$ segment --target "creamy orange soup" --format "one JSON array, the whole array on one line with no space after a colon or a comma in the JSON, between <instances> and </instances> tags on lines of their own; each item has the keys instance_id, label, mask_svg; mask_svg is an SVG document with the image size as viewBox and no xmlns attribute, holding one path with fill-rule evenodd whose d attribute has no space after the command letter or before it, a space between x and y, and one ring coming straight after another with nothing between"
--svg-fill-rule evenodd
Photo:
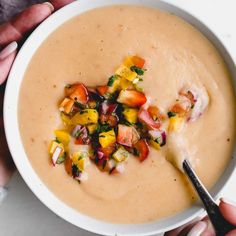
<instances>
[{"instance_id":1,"label":"creamy orange soup","mask_svg":"<svg viewBox=\"0 0 236 236\"><path fill-rule=\"evenodd\" d=\"M58 102L62 97L64 86L69 83L81 82L89 86L95 86L104 84L127 54L137 54L146 59L146 66L147 70L144 77L143 87L146 94L151 97L154 104L166 111L176 98L180 89L184 86L200 85L206 88L210 98L210 102L204 114L195 122L190 122L186 128L182 130L181 135L187 142L187 148L191 155L197 173L209 189L214 185L223 172L231 157L235 126L235 101L228 71L224 62L214 46L195 28L174 15L150 8L130 6L114 6L92 10L74 18L63 25L49 36L38 49L28 67L22 84L19 105L19 121L22 138L27 155L33 167L41 179L56 196L70 206L87 215L103 220L118 223L137 223L155 220L174 215L190 207L196 198L195 194L184 175L166 160L170 144L158 151L151 148L149 157L142 163L133 158L129 158L125 163L125 173L111 176L101 172L92 164L87 168L88 180L79 184L66 174L63 164L53 168L48 153L49 140L53 138L53 130L61 124L58 109ZM177 148L176 152L182 151Z\"/></svg>"}]
</instances>

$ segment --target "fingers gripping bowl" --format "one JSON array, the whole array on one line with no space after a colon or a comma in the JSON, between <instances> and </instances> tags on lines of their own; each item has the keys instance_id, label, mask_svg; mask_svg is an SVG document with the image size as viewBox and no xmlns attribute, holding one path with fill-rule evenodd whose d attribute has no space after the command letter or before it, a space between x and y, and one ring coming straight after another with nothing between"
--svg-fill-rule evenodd
<instances>
[{"instance_id":1,"label":"fingers gripping bowl","mask_svg":"<svg viewBox=\"0 0 236 236\"><path fill-rule=\"evenodd\" d=\"M133 220L122 220L122 215L114 207L114 205L121 206L123 202L113 198L118 196L116 192L113 196L106 194L106 202L110 202L113 204L107 206L103 205L101 199L99 200L106 215L100 216L95 211L90 214L84 209L80 209L87 204L83 198L70 204L67 197L60 192L71 191L70 199L75 199L74 195L80 197L82 193L77 191L89 192L93 195L97 192L85 187L86 183L79 186L72 184L71 179L62 178L60 167L52 170L46 155L40 153L40 149L35 149L35 155L29 154L29 150L37 143L41 136L38 127L40 127L42 133L46 136L42 138L44 142L55 127L58 121L52 113L52 120L50 121L50 112L57 113L56 108L56 103L60 97L66 83L82 82L89 86L98 86L112 73L112 69L128 54L141 54L147 61L147 77L144 78L144 85L146 91L151 93L150 86L145 85L149 81L148 73L152 73L152 77L160 77L160 74L151 69L157 66L164 68L163 59L168 54L167 47L165 52L162 50L161 35L156 36L155 31L161 32L165 27L169 33L174 31L168 29L172 22L173 17L179 28L176 32L176 36L185 26L181 28L182 23L173 16L169 15L164 20L167 24L163 23L163 15L158 10L158 16L154 9L150 9L135 7L123 7L119 9L122 18L127 20L127 25L118 23L115 34L110 34L112 41L105 37L106 31L109 27L105 28L99 25L100 21L105 19L110 15L108 10L104 10L106 14L99 14L99 10L93 13L97 22L95 31L96 33L96 39L88 32L95 26L91 17L86 18L86 14L82 15L74 19L71 24L67 23L66 27L61 29L50 36L50 34L65 22L74 17L94 8L111 5L111 1L84 1L76 2L56 13L41 25L30 37L20 51L12 69L7 86L5 99L4 116L7 138L12 155L19 171L31 189L41 201L57 214L66 220L82 228L105 235L123 234L144 235L150 235L156 233L162 233L178 226L192 219L201 213L202 208L195 203L190 207L191 201L184 202L180 202L177 194L172 200L175 206L182 205L183 209L188 208L180 213L181 209L175 209L178 214L164 212L154 204L162 199L166 201L162 196L167 191L163 190L151 192L154 195L152 204L140 214L132 209L126 211L120 208L123 215ZM112 4L120 4L143 5L171 12L180 17L193 24L209 38L215 45L226 62L232 78L235 78L234 63L224 47L216 37L206 27L193 17L181 10L173 6L163 2L151 1L118 1L112 1ZM141 179L132 177L130 178L135 181L138 179L143 189L142 180L146 178L144 172L148 170L152 160L154 161L154 165L160 165L160 162L155 163L156 159L165 161L159 156L159 152L152 152L153 154L141 164L131 161L137 173L141 174ZM220 179L212 190L213 195L218 194L228 180L234 169L235 159L233 159L228 166ZM30 146L28 145L23 146L24 135L25 131L21 127L25 125L21 117L28 114L35 114L35 116L27 121L30 125L29 134L34 131L33 137L34 141ZM140 17L135 18L139 25L139 38L143 41L140 42L134 38L132 42L129 36L137 36L137 32L130 33L132 24L127 19L134 14L138 16L143 15L146 11L150 13L148 17L138 23ZM26 92L26 102L32 101L32 96L42 102L44 98L48 97L43 107L34 103L24 103L28 106L21 106L22 102L18 102L20 95L20 88ZM212 46L191 27L191 31L198 40L207 44L206 48L201 48L201 50L208 49L215 56L211 57L213 61L220 58ZM146 188L149 192L157 182L160 187L163 182L169 184L166 172L160 178L161 169L156 173L159 178L154 182L147 182L152 185ZM178 55L183 52L177 50L175 55L171 58L167 57L171 65L180 66L183 61L178 62ZM79 30L84 30L78 39L72 33L68 39L68 32L73 32L75 25L84 25ZM214 69L221 73L222 77L229 77L226 71L223 61L220 59L220 66L216 66ZM93 169L92 174L96 173L96 176L102 176L108 185L110 181L118 188L114 181L115 178L106 176ZM220 173L215 174L215 178L219 176L229 161L229 148L227 148L225 160L221 164ZM228 101L234 100L229 81L226 90L223 89L223 96L228 90L230 95L224 99ZM176 37L174 41L182 45L189 44L183 37ZM77 45L88 50L82 50L80 54L73 58L73 51L76 51ZM116 223L107 223L108 209L112 209L112 221ZM177 182L182 180L168 164L164 162L168 169L171 173L177 175ZM179 88L180 79L176 81L172 81L167 85ZM168 105L163 96L157 98L163 107ZM213 64L207 64L209 68L197 67L199 69L212 72L212 68ZM127 170L122 177L116 177L115 181L119 178L126 178L125 180L130 181L126 174L131 169L127 168ZM141 204L141 202L135 202L128 205L140 207L147 204ZM143 198L143 202L150 200L145 193L139 192ZM50 74L54 83L48 86L47 76ZM93 80L89 80L90 77L104 78L103 81L96 80L94 85ZM100 54L96 54L93 50L87 54L89 48L95 49L99 48ZM54 98L55 104L51 107L46 103ZM156 87L161 87L161 83L156 83L157 79L151 81ZM217 86L217 82L222 83L218 81L210 80L211 86ZM94 199L91 204L93 209L98 209ZM27 87L30 82L32 77L34 77L34 81L31 88ZM181 188L178 192L187 194L186 188ZM153 16L162 22L155 25ZM229 120L225 120L234 127L232 116ZM62 185L61 189L54 189L54 185ZM147 34L149 44L145 43L145 34ZM150 208L158 209L154 213L150 213ZM55 60L50 62L50 55L54 55ZM131 217L132 211L135 216L139 214L140 218ZM55 85L56 89L52 90L58 92L52 92L50 87ZM146 44L151 47L153 51L147 50ZM92 66L88 67L83 65L83 61ZM192 58L199 66L198 58ZM220 94L219 101L220 102L225 101ZM108 40L108 45L101 46L98 42L106 44ZM68 58L73 59L73 63L68 63ZM181 75L187 75L180 71L175 70ZM74 48L74 50L68 48L70 43ZM101 195L95 195L95 199L101 198ZM90 217L82 213L88 213L95 218ZM49 62L44 55L50 51L47 55L49 58ZM114 36L119 35L120 39L116 40ZM91 73L88 77L88 71L93 71L94 75ZM156 169L154 168L152 177L156 176L154 172ZM162 57L154 57L162 53ZM38 75L32 74L32 70L35 74L38 70ZM231 112L233 105L230 109L225 111ZM201 118L201 123L204 118L205 113ZM206 141L212 135L208 134ZM192 75L196 72L193 67ZM55 72L58 70L61 77ZM179 49L177 44L173 47ZM55 39L60 41L55 44ZM210 92L210 97L215 95ZM81 76L79 72L86 74ZM87 193L87 199L91 199ZM154 25L152 29L150 22ZM48 118L45 120L45 113ZM115 20L111 18L111 23ZM84 20L87 24L82 24ZM147 28L142 28L143 24ZM186 41L181 44L181 40ZM67 42L66 46L62 42ZM51 67L46 67L48 63ZM51 110L46 110L48 106ZM33 156L38 156L34 160ZM104 221L95 219L96 217ZM192 43L196 42L193 38ZM50 128L46 125L51 124ZM89 177L88 183L91 184ZM162 42L166 41L164 37ZM140 47L141 42L144 44ZM176 97L175 93L172 98ZM83 42L81 46L79 42ZM110 42L114 42L115 46ZM171 45L170 41L167 45ZM77 57L81 58L81 62ZM56 58L60 58L59 62ZM46 65L43 61L47 61ZM56 63L56 67L52 66ZM221 159L217 159L219 163ZM114 178L111 180L106 178ZM167 70L170 70L170 65ZM213 182L208 184L213 185ZM168 84L168 77L166 81ZM27 86L26 82L29 82ZM222 141L222 145L225 145ZM171 186L177 186L172 184ZM133 190L134 192L139 190Z\"/></svg>"}]
</instances>

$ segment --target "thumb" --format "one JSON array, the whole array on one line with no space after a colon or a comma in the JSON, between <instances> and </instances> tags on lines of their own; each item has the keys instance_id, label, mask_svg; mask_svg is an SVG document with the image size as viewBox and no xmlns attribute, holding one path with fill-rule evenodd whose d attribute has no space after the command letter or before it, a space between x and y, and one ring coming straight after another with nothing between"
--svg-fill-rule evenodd
<instances>
[{"instance_id":1,"label":"thumb","mask_svg":"<svg viewBox=\"0 0 236 236\"><path fill-rule=\"evenodd\" d=\"M219 206L221 212L225 219L231 223L232 224L236 226L236 203L233 201L226 198L222 198Z\"/></svg>"},{"instance_id":2,"label":"thumb","mask_svg":"<svg viewBox=\"0 0 236 236\"><path fill-rule=\"evenodd\" d=\"M16 55L17 44L18 43L14 42L10 44L0 52L0 85L4 82L7 77L8 74L10 70L12 64L14 60Z\"/></svg>"}]
</instances>

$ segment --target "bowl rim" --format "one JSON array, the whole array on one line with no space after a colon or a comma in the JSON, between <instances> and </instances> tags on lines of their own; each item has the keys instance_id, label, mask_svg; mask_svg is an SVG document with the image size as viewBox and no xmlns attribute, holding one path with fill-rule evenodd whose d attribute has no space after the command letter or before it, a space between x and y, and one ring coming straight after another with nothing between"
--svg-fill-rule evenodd
<instances>
[{"instance_id":1,"label":"bowl rim","mask_svg":"<svg viewBox=\"0 0 236 236\"><path fill-rule=\"evenodd\" d=\"M77 211L64 203L53 194L41 180L32 167L24 149L19 130L18 115L18 101L20 86L24 76L24 73L33 55L41 44L51 33L65 22L82 13L95 8L100 7L114 5L139 5L157 8L166 11L171 12L192 24L206 36L217 48L227 63L235 84L236 74L234 67L234 62L226 48L216 35L203 23L191 13L191 15L187 12L174 4L171 4L165 1L147 0L81 0L72 3L56 12L47 19L38 27L34 31L26 41L20 50L10 72L5 92L4 103L4 123L6 136L9 148L16 166L24 180L32 191L39 199L43 203L56 214L67 221L79 227L91 232L106 235L151 235L165 232L184 224L192 220L204 212L203 208L197 203L185 211L174 216L168 218L147 223L137 224L114 224L92 218ZM229 180L235 170L235 165L236 161L234 157L231 163L226 169L223 175L211 192L216 199Z\"/></svg>"}]
</instances>

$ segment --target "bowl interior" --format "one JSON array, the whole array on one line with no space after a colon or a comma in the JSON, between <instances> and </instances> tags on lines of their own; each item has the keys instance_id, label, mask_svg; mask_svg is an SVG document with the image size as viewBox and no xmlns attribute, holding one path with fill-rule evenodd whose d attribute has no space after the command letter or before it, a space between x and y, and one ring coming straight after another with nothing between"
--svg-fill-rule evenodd
<instances>
[{"instance_id":1,"label":"bowl interior","mask_svg":"<svg viewBox=\"0 0 236 236\"><path fill-rule=\"evenodd\" d=\"M10 73L6 89L4 105L4 120L7 139L12 156L19 171L25 181L34 193L44 204L58 215L73 224L90 231L104 235L150 235L164 232L177 227L193 219L203 212L202 206L197 203L187 210L177 215L165 219L143 224L113 224L100 221L84 215L76 211L65 204L52 193L47 188L34 171L30 163L24 150L20 135L18 121L18 100L21 83L28 65L33 55L41 44L55 29L68 20L84 12L97 7L119 4L128 4L143 5L156 8L170 12L182 18L200 30L218 49L225 60L234 81L234 87L235 89L236 73L234 67L234 63L230 55L226 49L216 36L201 22L193 16L183 10L165 2L153 0L79 0L65 7L54 14L44 22L35 30L22 47L15 61ZM236 161L234 157L231 163L225 171L221 178L212 190L213 197L216 197L229 179L235 168Z\"/></svg>"}]
</instances>

